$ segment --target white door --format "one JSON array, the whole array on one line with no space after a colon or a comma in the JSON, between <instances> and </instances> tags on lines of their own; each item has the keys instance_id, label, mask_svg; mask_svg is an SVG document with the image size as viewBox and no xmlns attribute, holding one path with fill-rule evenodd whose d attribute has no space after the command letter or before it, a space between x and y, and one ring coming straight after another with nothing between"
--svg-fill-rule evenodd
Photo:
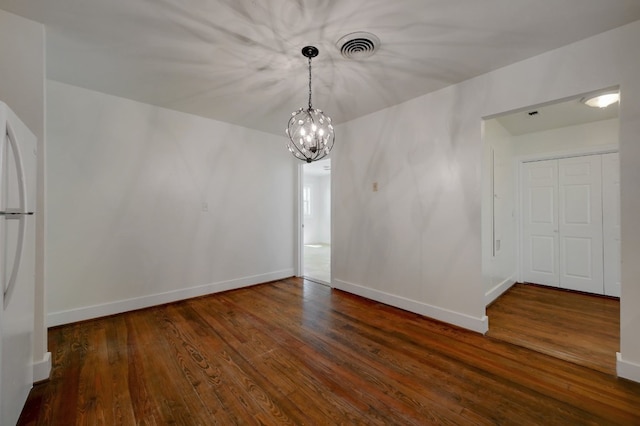
<instances>
[{"instance_id":1,"label":"white door","mask_svg":"<svg viewBox=\"0 0 640 426\"><path fill-rule=\"evenodd\" d=\"M602 200L601 155L596 155L558 159L559 208L559 243L560 287L580 291L604 294L603 273L602 207Z\"/></svg>"},{"instance_id":2,"label":"white door","mask_svg":"<svg viewBox=\"0 0 640 426\"><path fill-rule=\"evenodd\" d=\"M604 294L611 296L620 297L621 290L620 277L621 258L620 207L620 187L619 164L619 157L618 153L602 154L603 216L603 236L604 258Z\"/></svg>"},{"instance_id":3,"label":"white door","mask_svg":"<svg viewBox=\"0 0 640 426\"><path fill-rule=\"evenodd\" d=\"M557 175L558 167L557 160L547 160L523 164L522 183L522 219L523 233L522 256L523 261L522 276L523 281L553 286L559 286L558 249L558 198Z\"/></svg>"}]
</instances>

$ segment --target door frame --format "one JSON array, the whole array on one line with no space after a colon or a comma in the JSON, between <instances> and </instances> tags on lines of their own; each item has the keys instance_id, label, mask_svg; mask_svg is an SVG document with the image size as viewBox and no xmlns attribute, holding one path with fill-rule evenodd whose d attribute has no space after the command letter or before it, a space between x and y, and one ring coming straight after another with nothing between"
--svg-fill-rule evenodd
<instances>
[{"instance_id":1,"label":"door frame","mask_svg":"<svg viewBox=\"0 0 640 426\"><path fill-rule=\"evenodd\" d=\"M516 174L515 179L516 184L514 188L516 192L515 196L516 204L516 216L517 242L516 246L517 250L517 281L522 283L523 267L522 251L523 231L522 217L523 203L523 195L521 189L524 163L538 161L558 159L620 152L618 144L609 144L590 147L579 148L568 150L547 153L531 154L518 157L514 160L516 163L514 170Z\"/></svg>"},{"instance_id":2,"label":"door frame","mask_svg":"<svg viewBox=\"0 0 640 426\"><path fill-rule=\"evenodd\" d=\"M294 254L295 258L295 277L302 277L304 274L304 262L303 258L304 254L303 247L304 239L303 204L302 194L303 190L303 174L304 172L303 167L304 163L298 162L296 169L296 184L295 225L296 226Z\"/></svg>"}]
</instances>

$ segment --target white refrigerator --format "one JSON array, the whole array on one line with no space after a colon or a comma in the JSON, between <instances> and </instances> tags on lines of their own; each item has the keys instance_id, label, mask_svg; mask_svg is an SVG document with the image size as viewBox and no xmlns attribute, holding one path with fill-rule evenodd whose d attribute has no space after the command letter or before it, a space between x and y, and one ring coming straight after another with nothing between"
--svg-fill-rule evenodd
<instances>
[{"instance_id":1,"label":"white refrigerator","mask_svg":"<svg viewBox=\"0 0 640 426\"><path fill-rule=\"evenodd\" d=\"M17 421L33 383L33 341L34 319L35 255L35 193L37 140L35 136L7 105L0 101L0 295L2 299L0 303L0 425L15 425Z\"/></svg>"}]
</instances>

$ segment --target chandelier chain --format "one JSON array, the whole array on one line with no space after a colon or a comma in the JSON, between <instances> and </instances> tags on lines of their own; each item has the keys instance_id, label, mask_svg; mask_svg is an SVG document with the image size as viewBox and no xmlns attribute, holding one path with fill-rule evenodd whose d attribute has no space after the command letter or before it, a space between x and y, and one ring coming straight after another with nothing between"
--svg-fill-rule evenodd
<instances>
[{"instance_id":1,"label":"chandelier chain","mask_svg":"<svg viewBox=\"0 0 640 426\"><path fill-rule=\"evenodd\" d=\"M312 77L311 70L311 61L312 61L311 57L308 58L309 78L309 94L308 107L310 111L312 108L312 85L311 81Z\"/></svg>"}]
</instances>

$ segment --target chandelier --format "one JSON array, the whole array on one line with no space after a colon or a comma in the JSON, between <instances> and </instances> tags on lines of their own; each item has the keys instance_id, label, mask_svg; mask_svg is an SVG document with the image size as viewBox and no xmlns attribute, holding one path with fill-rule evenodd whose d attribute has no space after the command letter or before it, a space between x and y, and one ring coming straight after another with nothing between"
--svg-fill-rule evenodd
<instances>
[{"instance_id":1,"label":"chandelier","mask_svg":"<svg viewBox=\"0 0 640 426\"><path fill-rule=\"evenodd\" d=\"M302 55L308 58L309 80L309 89L308 108L301 108L291 114L286 131L289 140L287 144L289 150L295 157L308 163L319 160L328 155L333 146L335 137L333 125L331 123L331 118L323 114L321 110L312 108L311 62L312 58L317 56L319 52L317 48L313 46L307 46L302 49Z\"/></svg>"}]
</instances>

